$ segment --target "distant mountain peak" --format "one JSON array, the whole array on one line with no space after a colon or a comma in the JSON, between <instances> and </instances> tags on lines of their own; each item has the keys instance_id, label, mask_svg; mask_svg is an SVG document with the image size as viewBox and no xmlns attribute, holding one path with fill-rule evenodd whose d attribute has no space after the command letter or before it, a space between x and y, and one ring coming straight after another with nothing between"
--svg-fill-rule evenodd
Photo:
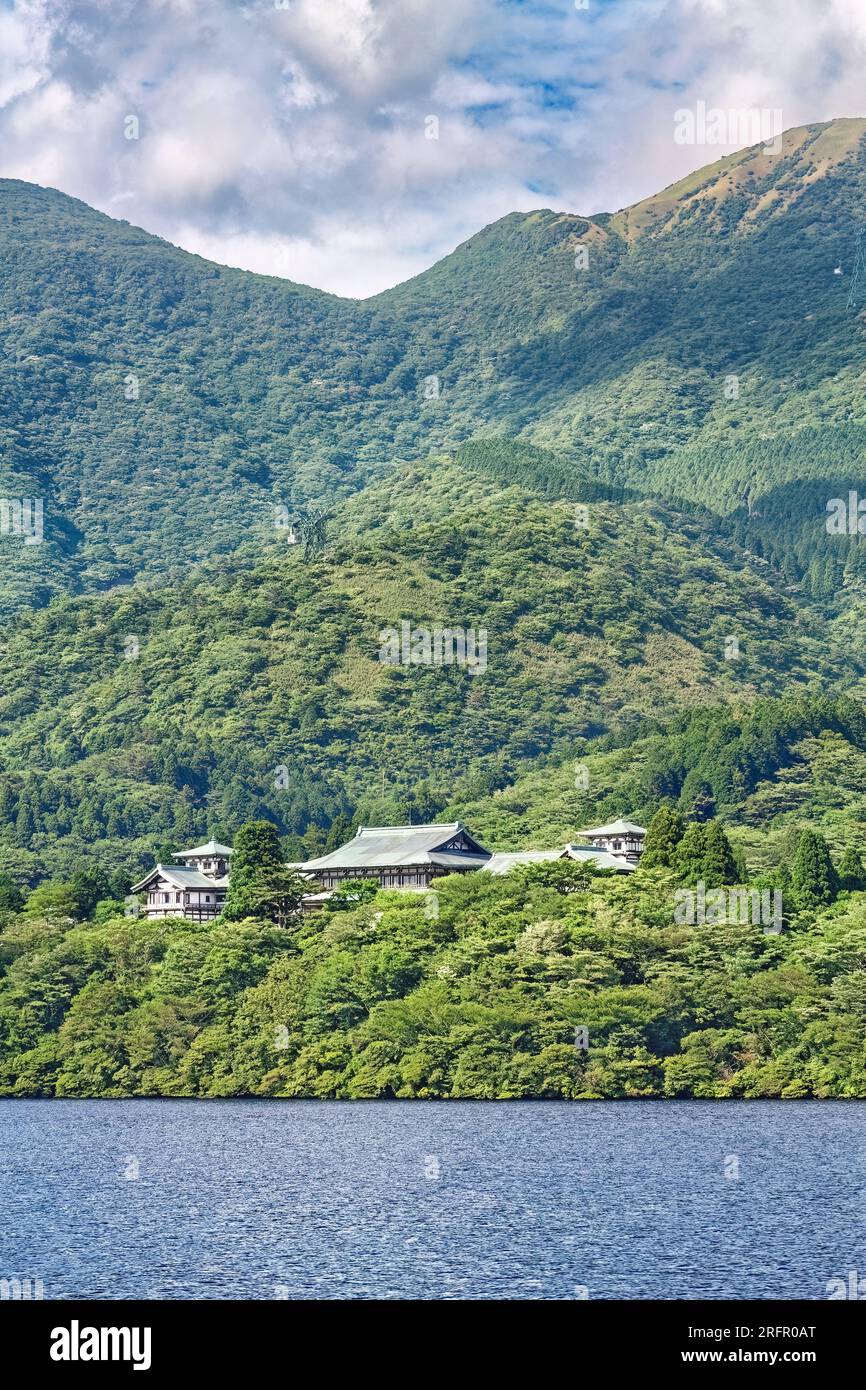
<instances>
[{"instance_id":1,"label":"distant mountain peak","mask_svg":"<svg viewBox=\"0 0 866 1390\"><path fill-rule=\"evenodd\" d=\"M788 129L781 133L779 144L760 142L726 155L694 171L663 190L617 212L610 226L630 241L648 232L673 230L691 215L696 205L719 206L734 196L745 197L749 205L741 216L747 223L764 212L775 215L793 202L804 187L827 175L839 165L856 160L866 136L866 117L845 118Z\"/></svg>"}]
</instances>

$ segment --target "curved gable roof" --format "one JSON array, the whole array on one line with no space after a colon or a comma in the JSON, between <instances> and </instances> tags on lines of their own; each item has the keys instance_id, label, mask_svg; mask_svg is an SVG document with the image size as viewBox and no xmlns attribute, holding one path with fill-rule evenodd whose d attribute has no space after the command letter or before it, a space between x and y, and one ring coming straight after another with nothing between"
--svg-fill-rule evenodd
<instances>
[{"instance_id":1,"label":"curved gable roof","mask_svg":"<svg viewBox=\"0 0 866 1390\"><path fill-rule=\"evenodd\" d=\"M165 866L158 864L143 879L132 887L131 892L142 891L151 885L155 879L162 879L177 890L227 888L228 879L207 877L195 869L174 865Z\"/></svg>"}]
</instances>

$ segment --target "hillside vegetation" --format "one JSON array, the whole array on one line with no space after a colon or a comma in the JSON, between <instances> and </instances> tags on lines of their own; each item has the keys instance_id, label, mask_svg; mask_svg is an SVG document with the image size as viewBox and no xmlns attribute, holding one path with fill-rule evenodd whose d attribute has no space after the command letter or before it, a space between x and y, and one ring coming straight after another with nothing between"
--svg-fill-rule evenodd
<instances>
[{"instance_id":1,"label":"hillside vegetation","mask_svg":"<svg viewBox=\"0 0 866 1390\"><path fill-rule=\"evenodd\" d=\"M403 1097L860 1096L866 1095L866 686L866 562L855 507L866 491L866 285L848 303L856 235L864 219L863 119L788 131L780 157L744 150L615 215L513 214L483 230L426 273L364 303L213 265L51 190L0 180L0 496L43 499L45 540L0 536L0 1094ZM615 879L563 864L440 880L434 900L358 886L317 915L296 915L300 885L278 865L339 845L358 825L459 818L491 849L552 847L617 814L653 824L653 845L636 874ZM126 890L157 858L262 817L271 840L271 886L250 875L216 923L148 922L123 914ZM384 634L403 625L484 633L483 665L388 664ZM674 905L702 883L782 895L781 921L681 919ZM827 503L853 494L853 525L829 532Z\"/></svg>"},{"instance_id":2,"label":"hillside vegetation","mask_svg":"<svg viewBox=\"0 0 866 1390\"><path fill-rule=\"evenodd\" d=\"M137 877L154 857L216 834L229 840L242 820L265 813L286 836L291 858L344 839L353 823L391 823L464 813L501 847L553 833L561 840L607 809L650 812L660 797L677 793L692 763L702 778L703 737L656 736L672 772L642 781L634 775L609 788L591 779L588 797L567 787L554 815L553 790L572 764L607 736L634 738L649 720L663 729L676 712L836 687L854 691L862 677L862 654L829 645L816 611L724 538L709 544L698 521L655 502L593 503L585 526L575 525L574 507L476 478L442 461L425 469L403 470L349 504L324 553L308 560L281 536L258 558L203 567L169 589L139 586L102 596L60 598L7 636L8 679L0 699L0 864L22 881L71 872L86 858ZM487 669L474 675L459 666L389 666L380 660L381 632L405 619L415 626L486 629ZM539 814L526 822L507 793L484 802L525 775L537 790ZM714 786L720 812L733 811L741 787ZM790 739L824 728L820 711L785 732Z\"/></svg>"},{"instance_id":3,"label":"hillside vegetation","mask_svg":"<svg viewBox=\"0 0 866 1390\"><path fill-rule=\"evenodd\" d=\"M0 1095L89 1096L232 1096L386 1098L862 1097L866 1092L866 893L843 893L832 908L804 913L795 929L776 936L749 922L678 927L672 919L672 874L643 868L630 880L596 879L581 886L532 869L497 879L482 873L441 879L435 917L419 895L385 892L354 910L326 913L287 931L256 920L204 926L112 919L99 926L23 915L0 936ZM585 1047L574 1045L576 1029L584 1030Z\"/></svg>"}]
</instances>

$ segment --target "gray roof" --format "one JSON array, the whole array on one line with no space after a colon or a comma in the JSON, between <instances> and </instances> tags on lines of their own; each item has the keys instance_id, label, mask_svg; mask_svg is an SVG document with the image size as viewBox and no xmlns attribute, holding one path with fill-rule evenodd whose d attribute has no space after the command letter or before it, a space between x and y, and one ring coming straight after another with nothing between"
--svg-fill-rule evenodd
<instances>
[{"instance_id":1,"label":"gray roof","mask_svg":"<svg viewBox=\"0 0 866 1390\"><path fill-rule=\"evenodd\" d=\"M598 836L625 835L629 834L643 836L647 834L646 828L622 819L618 819L608 824L598 827L579 830L578 834L582 836Z\"/></svg>"},{"instance_id":2,"label":"gray roof","mask_svg":"<svg viewBox=\"0 0 866 1390\"><path fill-rule=\"evenodd\" d=\"M565 851L571 859L580 862L592 861L598 868L612 868L618 871L633 872L636 866L628 861L625 857L609 852L598 846L575 844L569 843Z\"/></svg>"},{"instance_id":3,"label":"gray roof","mask_svg":"<svg viewBox=\"0 0 866 1390\"><path fill-rule=\"evenodd\" d=\"M205 844L191 849L177 852L174 857L180 859L191 857L223 857L230 856L233 852L231 847L223 845L212 839Z\"/></svg>"},{"instance_id":4,"label":"gray roof","mask_svg":"<svg viewBox=\"0 0 866 1390\"><path fill-rule=\"evenodd\" d=\"M481 867L490 857L490 852L473 839L460 821L448 823L413 826L373 827L359 829L354 838L336 850L308 861L301 866L305 870L312 871L325 869L368 868L372 869L433 864L447 868ZM468 842L467 850L445 850L445 846L459 836Z\"/></svg>"},{"instance_id":5,"label":"gray roof","mask_svg":"<svg viewBox=\"0 0 866 1390\"><path fill-rule=\"evenodd\" d=\"M542 850L515 852L500 852L494 853L484 866L485 871L498 875L504 874L517 865L554 861L565 857L566 853L565 849L555 849L551 850Z\"/></svg>"},{"instance_id":6,"label":"gray roof","mask_svg":"<svg viewBox=\"0 0 866 1390\"><path fill-rule=\"evenodd\" d=\"M488 872L498 875L504 874L517 865L556 861L567 858L580 862L591 862L600 868L611 868L621 871L633 871L635 866L627 861L624 856L614 855L598 846L569 844L559 849L513 852L502 852L494 854L484 867Z\"/></svg>"},{"instance_id":7,"label":"gray roof","mask_svg":"<svg viewBox=\"0 0 866 1390\"><path fill-rule=\"evenodd\" d=\"M141 891L150 884L155 877L163 878L177 889L203 889L228 888L228 877L212 878L202 874L198 870L175 865L164 866L158 863L141 881L132 887L133 892Z\"/></svg>"}]
</instances>

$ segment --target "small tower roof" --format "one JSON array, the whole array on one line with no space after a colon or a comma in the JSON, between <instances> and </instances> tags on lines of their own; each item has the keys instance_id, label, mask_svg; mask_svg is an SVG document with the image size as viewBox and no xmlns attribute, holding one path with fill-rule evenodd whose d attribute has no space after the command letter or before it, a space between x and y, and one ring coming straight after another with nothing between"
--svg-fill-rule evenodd
<instances>
[{"instance_id":1,"label":"small tower roof","mask_svg":"<svg viewBox=\"0 0 866 1390\"><path fill-rule=\"evenodd\" d=\"M204 845L178 852L173 856L177 859L183 859L189 857L227 857L233 853L231 847L221 844L212 839Z\"/></svg>"},{"instance_id":2,"label":"small tower roof","mask_svg":"<svg viewBox=\"0 0 866 1390\"><path fill-rule=\"evenodd\" d=\"M593 836L626 835L630 834L644 837L647 833L646 828L622 819L618 819L610 823L602 826L584 829L576 832L583 836Z\"/></svg>"}]
</instances>

